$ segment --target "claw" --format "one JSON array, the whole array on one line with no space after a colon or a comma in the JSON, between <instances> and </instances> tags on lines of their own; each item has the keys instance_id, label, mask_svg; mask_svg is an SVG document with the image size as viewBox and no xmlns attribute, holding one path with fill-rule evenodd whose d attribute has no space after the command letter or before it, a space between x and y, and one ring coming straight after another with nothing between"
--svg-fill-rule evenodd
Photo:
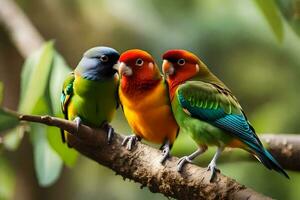
<instances>
[{"instance_id":1,"label":"claw","mask_svg":"<svg viewBox=\"0 0 300 200\"><path fill-rule=\"evenodd\" d=\"M177 164L177 171L180 172L181 172L183 167L186 163L190 163L193 161L187 156L183 156L185 157L180 158Z\"/></svg>"},{"instance_id":2,"label":"claw","mask_svg":"<svg viewBox=\"0 0 300 200\"><path fill-rule=\"evenodd\" d=\"M126 149L130 151L135 143L138 141L138 137L135 135L131 135L129 136L125 136L125 137L122 143L122 146L125 146L126 144Z\"/></svg>"},{"instance_id":3,"label":"claw","mask_svg":"<svg viewBox=\"0 0 300 200\"><path fill-rule=\"evenodd\" d=\"M217 160L221 154L224 149L225 148L221 146L220 148L219 146L213 158L208 166L208 167L207 171L211 171L210 181L211 183L214 177L215 177L216 171L220 172L220 170L216 168L216 164Z\"/></svg>"},{"instance_id":4,"label":"claw","mask_svg":"<svg viewBox=\"0 0 300 200\"><path fill-rule=\"evenodd\" d=\"M74 121L76 124L76 131L78 134L79 129L79 125L80 126L82 122L81 118L77 116L74 120Z\"/></svg>"},{"instance_id":5,"label":"claw","mask_svg":"<svg viewBox=\"0 0 300 200\"><path fill-rule=\"evenodd\" d=\"M106 122L103 122L102 127L103 128L107 130L107 143L110 144L114 135L114 128L113 130L112 126L110 126L108 122L104 121Z\"/></svg>"},{"instance_id":6,"label":"claw","mask_svg":"<svg viewBox=\"0 0 300 200\"><path fill-rule=\"evenodd\" d=\"M207 146L199 146L199 148L194 152L188 156L183 156L185 157L180 158L177 164L177 171L180 172L181 172L181 171L183 167L186 163L191 163L194 158L195 158L206 151L207 150Z\"/></svg>"},{"instance_id":7,"label":"claw","mask_svg":"<svg viewBox=\"0 0 300 200\"><path fill-rule=\"evenodd\" d=\"M114 130L109 124L108 126L107 139L107 143L110 144L114 135Z\"/></svg>"},{"instance_id":8,"label":"claw","mask_svg":"<svg viewBox=\"0 0 300 200\"><path fill-rule=\"evenodd\" d=\"M169 145L165 145L163 148L162 157L160 161L161 164L163 164L170 155L170 149Z\"/></svg>"},{"instance_id":9,"label":"claw","mask_svg":"<svg viewBox=\"0 0 300 200\"><path fill-rule=\"evenodd\" d=\"M216 174L216 172L220 172L220 170L216 168L216 165L212 163L211 162L208 166L207 171L211 171L210 180L211 183L214 178Z\"/></svg>"}]
</instances>

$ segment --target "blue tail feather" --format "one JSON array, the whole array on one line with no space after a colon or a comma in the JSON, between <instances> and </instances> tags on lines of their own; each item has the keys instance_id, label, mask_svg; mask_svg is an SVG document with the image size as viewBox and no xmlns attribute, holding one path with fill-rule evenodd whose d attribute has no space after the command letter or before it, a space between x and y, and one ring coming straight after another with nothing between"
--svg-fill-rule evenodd
<instances>
[{"instance_id":1,"label":"blue tail feather","mask_svg":"<svg viewBox=\"0 0 300 200\"><path fill-rule=\"evenodd\" d=\"M264 166L271 170L273 169L283 175L287 178L289 179L289 177L288 175L276 160L271 154L271 153L262 146L258 146L257 144L252 144L247 142L251 150L258 158L263 165L264 163Z\"/></svg>"}]
</instances>

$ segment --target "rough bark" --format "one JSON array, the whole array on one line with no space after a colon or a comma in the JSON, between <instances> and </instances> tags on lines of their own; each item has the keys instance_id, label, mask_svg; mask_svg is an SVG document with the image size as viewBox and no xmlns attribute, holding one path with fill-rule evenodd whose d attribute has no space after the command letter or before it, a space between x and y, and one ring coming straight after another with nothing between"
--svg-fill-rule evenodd
<instances>
[{"instance_id":1,"label":"rough bark","mask_svg":"<svg viewBox=\"0 0 300 200\"><path fill-rule=\"evenodd\" d=\"M266 147L284 168L287 169L300 171L300 136L295 134L263 134L262 136L261 134L261 139L265 142L266 146Z\"/></svg>"},{"instance_id":2,"label":"rough bark","mask_svg":"<svg viewBox=\"0 0 300 200\"><path fill-rule=\"evenodd\" d=\"M101 129L94 129L82 124L77 132L75 123L63 119L46 116L21 115L20 120L42 123L47 125L59 127L71 133L72 135L71 145L81 153L93 160L113 170L120 175L131 180L141 183L141 187L148 187L152 192L161 193L168 197L172 197L178 199L263 199L271 199L258 193L251 189L241 185L232 179L218 173L213 182L209 182L210 173L204 168L199 167L192 164L185 166L182 173L176 172L176 165L179 158L172 157L166 161L165 165L161 165L159 161L161 157L161 151L138 142L131 151L126 150L121 144L123 137L116 133L111 143L107 145L106 132Z\"/></svg>"}]
</instances>

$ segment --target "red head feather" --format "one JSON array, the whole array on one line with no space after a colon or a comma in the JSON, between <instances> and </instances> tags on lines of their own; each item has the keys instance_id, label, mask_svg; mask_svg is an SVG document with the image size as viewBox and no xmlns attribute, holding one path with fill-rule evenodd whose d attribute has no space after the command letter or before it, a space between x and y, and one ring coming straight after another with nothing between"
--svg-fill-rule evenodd
<instances>
[{"instance_id":1,"label":"red head feather","mask_svg":"<svg viewBox=\"0 0 300 200\"><path fill-rule=\"evenodd\" d=\"M153 58L150 54L145 51L138 49L131 49L133 50L128 50L121 54L120 58L119 59L120 62L124 62L125 63L129 66L133 66L135 63L136 59L140 58L144 60L145 61L149 62L153 62L154 64L154 60Z\"/></svg>"},{"instance_id":2,"label":"red head feather","mask_svg":"<svg viewBox=\"0 0 300 200\"><path fill-rule=\"evenodd\" d=\"M122 74L121 69L120 72L122 75L121 82L121 86L122 90L126 93L142 93L150 90L159 83L162 78L158 69L152 56L146 52L142 50L137 49L133 49L125 52L121 55L119 59L120 63L125 63L126 67L130 68L131 74Z\"/></svg>"},{"instance_id":3,"label":"red head feather","mask_svg":"<svg viewBox=\"0 0 300 200\"><path fill-rule=\"evenodd\" d=\"M168 60L172 62L176 62L180 59L182 59L182 58L186 60L186 64L187 63L197 64L199 62L199 58L197 56L190 52L185 50L177 49L172 49L174 50L169 50L164 53L162 57L164 60Z\"/></svg>"},{"instance_id":4,"label":"red head feather","mask_svg":"<svg viewBox=\"0 0 300 200\"><path fill-rule=\"evenodd\" d=\"M201 62L198 57L190 52L183 50L176 49L174 50L170 50L164 53L162 57L165 62L164 61L163 67L163 71L167 74L168 74L167 79L170 89L170 95L171 101L173 98L177 88L180 84L197 75L199 71L199 66ZM171 73L167 73L171 71L173 72Z\"/></svg>"}]
</instances>

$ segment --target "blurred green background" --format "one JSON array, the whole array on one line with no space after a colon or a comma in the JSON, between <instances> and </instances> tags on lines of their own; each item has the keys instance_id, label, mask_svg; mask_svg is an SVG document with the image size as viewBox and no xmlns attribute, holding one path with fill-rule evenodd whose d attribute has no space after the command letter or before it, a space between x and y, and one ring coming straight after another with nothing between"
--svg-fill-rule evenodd
<instances>
[{"instance_id":1,"label":"blurred green background","mask_svg":"<svg viewBox=\"0 0 300 200\"><path fill-rule=\"evenodd\" d=\"M299 35L300 0L268 0L264 1L254 0L201 0L178 1L170 0L161 1L117 0L18 0L17 2L46 40L55 39L55 47L69 65L75 67L86 49L99 45L111 46L121 52L134 47L149 51L156 59L160 66L161 62L160 54L169 49L180 48L192 51L200 57L220 79L224 81L237 97L258 133L299 133L300 129L299 119L300 109L299 103L300 91L300 39ZM84 157L80 156L74 167L64 167L57 182L48 187L39 187L34 168L32 141L25 135L18 148L14 150L0 146L0 199L20 199L24 200L43 199L165 199L163 195L150 193L147 188L140 189L140 185L118 177L111 171ZM297 199L300 195L300 173L288 171L292 180L287 180L273 171L269 171L257 162L236 159L242 152L236 150L225 153L225 159L220 159L219 167L224 174L266 195L279 199ZM20 98L20 76L24 60L11 42L6 31L0 25L0 80L5 84L3 106L17 110ZM173 154L179 156L191 153L196 147L188 137L180 135L173 148ZM129 134L130 130L120 110L119 110L113 124L117 132ZM212 148L209 152L196 160L200 166L206 166L216 149ZM15 137L23 137L19 134Z\"/></svg>"}]
</instances>

